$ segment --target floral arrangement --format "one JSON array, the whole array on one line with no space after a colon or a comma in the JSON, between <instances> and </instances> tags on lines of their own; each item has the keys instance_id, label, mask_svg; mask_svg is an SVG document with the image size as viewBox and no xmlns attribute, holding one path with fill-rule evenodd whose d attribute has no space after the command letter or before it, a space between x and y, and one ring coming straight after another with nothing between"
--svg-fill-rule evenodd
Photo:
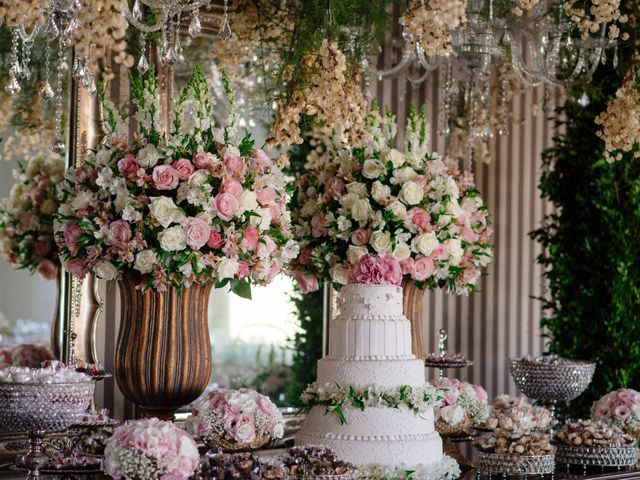
<instances>
[{"instance_id":1,"label":"floral arrangement","mask_svg":"<svg viewBox=\"0 0 640 480\"><path fill-rule=\"evenodd\" d=\"M49 348L43 345L25 344L21 344L10 347L4 347L0 348L0 368L4 368L12 366L21 367L28 367L35 368L40 367L43 362L48 361L53 361L55 357Z\"/></svg>"},{"instance_id":2,"label":"floral arrangement","mask_svg":"<svg viewBox=\"0 0 640 480\"><path fill-rule=\"evenodd\" d=\"M402 279L402 270L398 261L392 255L388 254L375 255L365 254L349 271L348 283L357 284L394 285L401 285Z\"/></svg>"},{"instance_id":3,"label":"floral arrangement","mask_svg":"<svg viewBox=\"0 0 640 480\"><path fill-rule=\"evenodd\" d=\"M450 426L454 426L462 424L466 419L472 422L471 426L480 424L488 418L490 411L487 392L481 386L472 384L455 379L442 378L433 381L433 386L440 391L440 395L443 400L435 407L435 413L436 421L441 420Z\"/></svg>"},{"instance_id":4,"label":"floral arrangement","mask_svg":"<svg viewBox=\"0 0 640 480\"><path fill-rule=\"evenodd\" d=\"M364 387L351 386L344 388L334 383L329 383L322 385L313 382L301 395L302 410L307 414L315 405L322 405L326 407L326 413L333 413L339 417L341 424L348 423L342 408L346 405L362 410L369 407L407 408L416 413L423 413L435 407L440 399L434 387L429 384L419 387L404 385L398 387L386 388L375 385Z\"/></svg>"},{"instance_id":5,"label":"floral arrangement","mask_svg":"<svg viewBox=\"0 0 640 480\"><path fill-rule=\"evenodd\" d=\"M237 445L249 445L262 438L264 444L269 439L283 438L284 432L283 416L273 402L267 397L249 389L231 390L219 389L209 393L204 399L195 404L192 409L192 416L187 420L186 427L191 434L204 440L208 443L220 437Z\"/></svg>"},{"instance_id":6,"label":"floral arrangement","mask_svg":"<svg viewBox=\"0 0 640 480\"><path fill-rule=\"evenodd\" d=\"M358 480L453 480L460 477L461 471L458 463L452 458L445 454L439 462L433 463L426 465L398 466L380 465L380 464L360 466L357 470L357 476Z\"/></svg>"},{"instance_id":7,"label":"floral arrangement","mask_svg":"<svg viewBox=\"0 0 640 480\"><path fill-rule=\"evenodd\" d=\"M105 472L116 480L124 479L129 480L151 479L162 480L186 480L195 473L199 465L200 457L195 441L184 431L171 422L153 418L129 422L115 430L113 435L107 442L105 453Z\"/></svg>"},{"instance_id":8,"label":"floral arrangement","mask_svg":"<svg viewBox=\"0 0 640 480\"><path fill-rule=\"evenodd\" d=\"M46 279L56 278L59 268L59 261L55 246L53 229L54 215L58 207L55 188L63 179L65 167L63 159L56 157L34 157L25 164L19 164L19 169L13 173L16 180L9 197L0 200L0 250L7 261L18 268L36 272Z\"/></svg>"},{"instance_id":9,"label":"floral arrangement","mask_svg":"<svg viewBox=\"0 0 640 480\"><path fill-rule=\"evenodd\" d=\"M551 413L548 409L537 406L533 406L522 397L511 397L507 395L500 395L494 399L490 415L485 422L484 426L493 430L505 432L507 436L511 435L516 436L529 433L533 431L544 431L548 430L556 423Z\"/></svg>"},{"instance_id":10,"label":"floral arrangement","mask_svg":"<svg viewBox=\"0 0 640 480\"><path fill-rule=\"evenodd\" d=\"M419 287L447 287L449 291L463 294L473 290L480 276L480 269L488 264L492 256L491 234L487 210L474 185L473 176L468 172L463 173L428 154L427 125L424 112L412 111L407 121L404 153L392 147L396 133L395 119L388 111L383 117L373 109L367 120L368 138L362 147L344 149L326 137L319 139L315 150L308 156L307 173L298 180L292 203L292 213L295 235L300 244L300 254L293 264L296 279L304 293L318 289L320 279L330 281L337 290L347 283L349 269L368 253L389 254L400 262L404 278L413 280Z\"/></svg>"},{"instance_id":11,"label":"floral arrangement","mask_svg":"<svg viewBox=\"0 0 640 480\"><path fill-rule=\"evenodd\" d=\"M286 181L281 169L286 163L286 156L274 162L264 151L255 148L250 135L238 131L235 113L230 114L230 123L225 127L216 127L209 83L198 67L175 103L173 127L168 134L160 134L157 127L160 107L153 75L146 81L132 84L132 93L138 108L137 117L141 133L130 143L124 120L110 103L103 98L106 137L99 149L89 155L84 164L67 175L60 189L61 203L55 237L65 266L75 276L82 277L91 272L106 280L116 279L125 272L133 272L141 277L143 286L160 290L214 281L217 288L230 284L233 292L249 297L251 283L268 284L299 251L290 232L290 217L286 209Z\"/></svg>"},{"instance_id":12,"label":"floral arrangement","mask_svg":"<svg viewBox=\"0 0 640 480\"><path fill-rule=\"evenodd\" d=\"M640 392L630 389L622 388L609 393L593 403L591 410L591 418L594 420L600 420L610 425L617 427L626 432L638 437L640 434Z\"/></svg>"}]
</instances>

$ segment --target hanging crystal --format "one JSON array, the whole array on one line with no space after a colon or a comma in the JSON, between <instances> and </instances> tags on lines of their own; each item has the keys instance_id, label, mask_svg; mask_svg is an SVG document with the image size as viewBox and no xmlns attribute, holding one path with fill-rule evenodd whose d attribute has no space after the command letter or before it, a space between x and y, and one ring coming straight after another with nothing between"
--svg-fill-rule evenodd
<instances>
[{"instance_id":1,"label":"hanging crystal","mask_svg":"<svg viewBox=\"0 0 640 480\"><path fill-rule=\"evenodd\" d=\"M45 60L44 77L44 81L40 89L39 93L42 99L46 101L51 99L54 95L53 90L49 81L50 71L50 60L51 46L49 42L47 41L45 49Z\"/></svg>"},{"instance_id":2,"label":"hanging crystal","mask_svg":"<svg viewBox=\"0 0 640 480\"><path fill-rule=\"evenodd\" d=\"M141 21L143 17L142 12L141 6L140 5L139 0L135 0L132 10L132 14L135 20L140 21Z\"/></svg>"},{"instance_id":3,"label":"hanging crystal","mask_svg":"<svg viewBox=\"0 0 640 480\"><path fill-rule=\"evenodd\" d=\"M51 146L51 150L55 153L61 153L65 151L66 147L65 142L60 137L56 137L53 142Z\"/></svg>"},{"instance_id":4,"label":"hanging crystal","mask_svg":"<svg viewBox=\"0 0 640 480\"><path fill-rule=\"evenodd\" d=\"M14 96L21 92L21 87L19 82L14 74L10 74L9 82L5 85L5 90L9 95Z\"/></svg>"},{"instance_id":5,"label":"hanging crystal","mask_svg":"<svg viewBox=\"0 0 640 480\"><path fill-rule=\"evenodd\" d=\"M85 87L87 91L87 94L91 97L95 97L97 94L97 89L95 79L95 75L92 73L88 82L88 85Z\"/></svg>"},{"instance_id":6,"label":"hanging crystal","mask_svg":"<svg viewBox=\"0 0 640 480\"><path fill-rule=\"evenodd\" d=\"M193 38L199 36L202 30L200 19L197 10L195 10L188 28L189 35Z\"/></svg>"},{"instance_id":7,"label":"hanging crystal","mask_svg":"<svg viewBox=\"0 0 640 480\"><path fill-rule=\"evenodd\" d=\"M143 52L138 62L136 67L139 73L144 74L149 70L149 64L145 54Z\"/></svg>"},{"instance_id":8,"label":"hanging crystal","mask_svg":"<svg viewBox=\"0 0 640 480\"><path fill-rule=\"evenodd\" d=\"M78 80L82 79L85 75L85 72L84 67L82 63L78 57L77 56L74 60L73 69L72 75L74 79Z\"/></svg>"},{"instance_id":9,"label":"hanging crystal","mask_svg":"<svg viewBox=\"0 0 640 480\"><path fill-rule=\"evenodd\" d=\"M49 100L54 97L54 92L48 80L41 86L39 93L42 99L46 101Z\"/></svg>"},{"instance_id":10,"label":"hanging crystal","mask_svg":"<svg viewBox=\"0 0 640 480\"><path fill-rule=\"evenodd\" d=\"M577 101L578 104L583 107L583 108L588 106L590 103L590 99L587 94L584 90L582 94Z\"/></svg>"},{"instance_id":11,"label":"hanging crystal","mask_svg":"<svg viewBox=\"0 0 640 480\"><path fill-rule=\"evenodd\" d=\"M224 10L222 23L219 31L218 36L223 39L227 39L231 37L232 34L229 21L228 8L228 0L224 0Z\"/></svg>"}]
</instances>

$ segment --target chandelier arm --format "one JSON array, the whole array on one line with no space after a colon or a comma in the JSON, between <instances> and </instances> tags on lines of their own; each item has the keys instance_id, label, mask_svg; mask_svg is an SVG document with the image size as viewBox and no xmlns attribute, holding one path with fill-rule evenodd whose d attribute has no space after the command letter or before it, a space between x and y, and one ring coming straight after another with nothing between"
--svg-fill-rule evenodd
<instances>
[{"instance_id":1,"label":"chandelier arm","mask_svg":"<svg viewBox=\"0 0 640 480\"><path fill-rule=\"evenodd\" d=\"M25 29L23 25L20 25L16 27L19 35L23 42L33 42L35 41L35 37L39 34L41 27L37 25L32 29L31 33L28 34Z\"/></svg>"},{"instance_id":2,"label":"chandelier arm","mask_svg":"<svg viewBox=\"0 0 640 480\"><path fill-rule=\"evenodd\" d=\"M429 71L433 71L439 67L439 63L436 59L430 62L430 58L424 54L424 50L417 43L415 48L416 54L418 62L425 70Z\"/></svg>"},{"instance_id":3,"label":"chandelier arm","mask_svg":"<svg viewBox=\"0 0 640 480\"><path fill-rule=\"evenodd\" d=\"M428 78L431 72L431 71L427 70L424 74L419 77L416 78L410 75L407 75L407 79L413 86L418 85L424 83Z\"/></svg>"},{"instance_id":4,"label":"chandelier arm","mask_svg":"<svg viewBox=\"0 0 640 480\"><path fill-rule=\"evenodd\" d=\"M398 76L402 73L408 69L411 64L415 59L415 54L412 50L408 49L404 49L402 57L399 63L393 67L387 70L376 70L376 73L379 80L384 80L394 78Z\"/></svg>"},{"instance_id":5,"label":"chandelier arm","mask_svg":"<svg viewBox=\"0 0 640 480\"><path fill-rule=\"evenodd\" d=\"M166 23L167 19L167 12L163 11L160 18L154 25L147 25L137 20L129 8L128 4L124 4L123 13L129 23L139 30L146 33L151 33L156 32L161 30Z\"/></svg>"},{"instance_id":6,"label":"chandelier arm","mask_svg":"<svg viewBox=\"0 0 640 480\"><path fill-rule=\"evenodd\" d=\"M539 72L531 69L526 65L522 57L522 53L520 48L515 48L514 42L511 42L511 49L512 65L514 70L518 75L522 81L531 86L536 86L541 84L544 80L544 74L541 68ZM521 45L523 42L516 42L517 45ZM516 33L519 37L520 32Z\"/></svg>"}]
</instances>

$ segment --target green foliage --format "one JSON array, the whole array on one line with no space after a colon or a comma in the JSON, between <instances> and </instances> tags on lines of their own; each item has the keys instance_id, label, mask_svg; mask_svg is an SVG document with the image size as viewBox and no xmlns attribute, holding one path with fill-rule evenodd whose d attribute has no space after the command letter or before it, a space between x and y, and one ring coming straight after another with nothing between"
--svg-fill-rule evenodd
<instances>
[{"instance_id":1,"label":"green foliage","mask_svg":"<svg viewBox=\"0 0 640 480\"><path fill-rule=\"evenodd\" d=\"M549 331L548 350L567 358L593 360L597 363L596 375L587 392L572 403L572 415L587 415L592 402L607 392L620 387L640 388L640 198L640 162L630 158L608 165L603 156L603 144L596 134L595 117L604 110L623 80L625 74L609 64L598 70L596 78L587 91L591 102L587 107L581 107L572 99L557 111L556 122L565 131L554 138L554 146L543 153L544 171L539 185L543 196L553 203L554 211L545 218L542 227L531 234L544 248L537 260L544 267L548 290L542 300L545 314L541 324ZM573 91L575 98L583 92Z\"/></svg>"}]
</instances>

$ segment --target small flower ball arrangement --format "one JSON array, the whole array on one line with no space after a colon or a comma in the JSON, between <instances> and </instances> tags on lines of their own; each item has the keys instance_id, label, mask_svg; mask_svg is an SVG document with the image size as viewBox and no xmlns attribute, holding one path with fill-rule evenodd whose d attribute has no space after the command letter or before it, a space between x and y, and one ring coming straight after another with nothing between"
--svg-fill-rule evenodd
<instances>
[{"instance_id":1,"label":"small flower ball arrangement","mask_svg":"<svg viewBox=\"0 0 640 480\"><path fill-rule=\"evenodd\" d=\"M235 390L219 389L209 393L206 397L194 404L191 417L186 421L186 428L194 436L200 438L212 449L221 449L229 451L256 449L266 444L269 440L282 438L284 434L284 424L282 414L269 398L251 389L243 389Z\"/></svg>"},{"instance_id":2,"label":"small flower ball arrangement","mask_svg":"<svg viewBox=\"0 0 640 480\"><path fill-rule=\"evenodd\" d=\"M630 389L623 388L614 391L607 394L593 404L591 411L591 418L594 420L599 420L618 428L627 433L635 437L640 439L640 392Z\"/></svg>"},{"instance_id":3,"label":"small flower ball arrangement","mask_svg":"<svg viewBox=\"0 0 640 480\"><path fill-rule=\"evenodd\" d=\"M0 251L6 260L18 269L24 269L38 274L48 280L56 278L59 270L59 261L54 240L54 215L58 208L59 203L56 197L56 186L63 180L65 168L64 159L57 157L36 157L20 165L13 175L16 181L11 190L9 197L0 200Z\"/></svg>"},{"instance_id":4,"label":"small flower ball arrangement","mask_svg":"<svg viewBox=\"0 0 640 480\"><path fill-rule=\"evenodd\" d=\"M115 430L113 435L107 442L105 453L105 465L106 473L116 480L187 480L195 473L199 465L200 457L195 441L184 431L171 422L152 418L128 422Z\"/></svg>"},{"instance_id":5,"label":"small flower ball arrangement","mask_svg":"<svg viewBox=\"0 0 640 480\"><path fill-rule=\"evenodd\" d=\"M441 378L431 382L438 392L438 396L442 399L435 409L436 427L440 434L459 433L484 422L488 417L491 410L489 405L487 392L480 386L455 379Z\"/></svg>"},{"instance_id":6,"label":"small flower ball arrangement","mask_svg":"<svg viewBox=\"0 0 640 480\"><path fill-rule=\"evenodd\" d=\"M65 267L75 276L82 277L91 272L106 280L118 279L124 273L140 276L142 287L164 291L169 285L177 288L214 281L216 287L230 286L233 292L249 298L251 283L268 284L299 251L290 231L290 216L286 209L286 181L282 171L287 161L286 156L274 161L263 151L256 148L249 134L239 130L235 113L230 113L227 126L218 126L213 115L213 96L208 81L197 67L174 105L173 123L169 133L161 135L159 125L160 104L153 75L146 80L132 83L132 94L136 104L140 133L130 142L125 121L115 107L102 97L106 137L98 150L89 154L84 164L67 175L60 189L62 202L58 215L56 238ZM225 87L231 100L233 94Z\"/></svg>"},{"instance_id":7,"label":"small flower ball arrangement","mask_svg":"<svg viewBox=\"0 0 640 480\"><path fill-rule=\"evenodd\" d=\"M316 147L307 158L307 173L298 180L292 202L293 232L300 245L300 254L293 263L295 277L302 291L309 292L318 289L320 281L329 281L336 290L347 283L349 270L366 254L390 254L400 263L403 279L412 281L420 288L446 287L450 292L465 294L474 290L483 268L492 258L491 229L486 208L475 186L472 173L457 170L428 152L427 124L424 112L412 110L407 120L403 152L393 147L397 129L394 117L388 112L381 116L375 104L367 119L367 138L360 147L343 147L339 140L320 135L311 142Z\"/></svg>"}]
</instances>

